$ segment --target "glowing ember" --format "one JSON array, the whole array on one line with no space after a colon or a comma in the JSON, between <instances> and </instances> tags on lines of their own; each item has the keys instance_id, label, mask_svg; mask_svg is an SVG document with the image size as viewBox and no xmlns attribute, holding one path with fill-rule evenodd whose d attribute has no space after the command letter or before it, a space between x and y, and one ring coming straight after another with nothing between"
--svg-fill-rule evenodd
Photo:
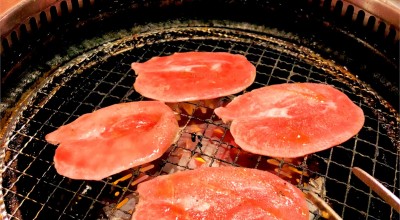
<instances>
[{"instance_id":1,"label":"glowing ember","mask_svg":"<svg viewBox=\"0 0 400 220\"><path fill-rule=\"evenodd\" d=\"M144 166L138 170L141 172L145 172L150 170L154 168L154 164L150 164L146 166Z\"/></svg>"},{"instance_id":2,"label":"glowing ember","mask_svg":"<svg viewBox=\"0 0 400 220\"><path fill-rule=\"evenodd\" d=\"M119 179L118 179L112 183L114 184L112 185L116 185L120 182L121 182L125 181L132 177L132 174L128 174L124 176Z\"/></svg>"},{"instance_id":3,"label":"glowing ember","mask_svg":"<svg viewBox=\"0 0 400 220\"><path fill-rule=\"evenodd\" d=\"M195 160L201 163L205 163L206 162L203 158L199 157L196 157Z\"/></svg>"},{"instance_id":4,"label":"glowing ember","mask_svg":"<svg viewBox=\"0 0 400 220\"><path fill-rule=\"evenodd\" d=\"M141 175L140 177L135 180L131 183L131 186L134 186L140 183L149 178L149 176L147 175Z\"/></svg>"},{"instance_id":5,"label":"glowing ember","mask_svg":"<svg viewBox=\"0 0 400 220\"><path fill-rule=\"evenodd\" d=\"M227 139L226 137L222 143L221 139L225 132L222 128L212 124L195 124L186 127L180 139L178 140L177 147L169 154L168 163L164 166L163 171L167 173L172 173L188 169L195 169L201 167L211 166L213 167L226 166L233 162L231 150L232 147L225 142Z\"/></svg>"}]
</instances>

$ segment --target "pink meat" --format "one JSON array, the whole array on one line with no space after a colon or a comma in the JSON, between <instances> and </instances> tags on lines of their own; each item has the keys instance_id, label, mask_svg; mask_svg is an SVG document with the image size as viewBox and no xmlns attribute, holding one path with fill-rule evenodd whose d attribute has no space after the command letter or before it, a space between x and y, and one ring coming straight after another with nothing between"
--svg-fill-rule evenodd
<instances>
[{"instance_id":1,"label":"pink meat","mask_svg":"<svg viewBox=\"0 0 400 220\"><path fill-rule=\"evenodd\" d=\"M139 201L131 220L176 219L266 219L308 220L309 216L308 208L303 193L298 189L289 183L269 172L253 169L237 167L204 167L194 170L188 170L169 175L159 176L147 182L140 183L138 187Z\"/></svg>"},{"instance_id":2,"label":"pink meat","mask_svg":"<svg viewBox=\"0 0 400 220\"><path fill-rule=\"evenodd\" d=\"M149 98L166 102L176 102L209 99L220 97L240 92L252 84L255 78L256 71L255 66L250 63L244 56L240 55L221 52L184 52L162 57L155 57L143 63L132 63L131 67L135 72L138 75L134 84L135 90L144 96Z\"/></svg>"},{"instance_id":3,"label":"pink meat","mask_svg":"<svg viewBox=\"0 0 400 220\"><path fill-rule=\"evenodd\" d=\"M48 142L54 144L59 144L54 157L55 167L58 173L67 177L74 179L99 180L127 169L152 161L160 157L170 146L173 142L179 129L174 113L171 109L162 102L154 101L142 101L140 102L134 102L117 104L83 115L69 124L62 126L45 137Z\"/></svg>"},{"instance_id":4,"label":"pink meat","mask_svg":"<svg viewBox=\"0 0 400 220\"><path fill-rule=\"evenodd\" d=\"M290 158L302 156L329 148L344 142L359 132L364 123L364 115L362 109L356 105L343 93L329 85L310 83L293 83L268 86L258 89L237 97L225 107L215 108L215 113L225 122L232 121L230 129L236 143L245 150L253 153L275 157L283 157Z\"/></svg>"}]
</instances>

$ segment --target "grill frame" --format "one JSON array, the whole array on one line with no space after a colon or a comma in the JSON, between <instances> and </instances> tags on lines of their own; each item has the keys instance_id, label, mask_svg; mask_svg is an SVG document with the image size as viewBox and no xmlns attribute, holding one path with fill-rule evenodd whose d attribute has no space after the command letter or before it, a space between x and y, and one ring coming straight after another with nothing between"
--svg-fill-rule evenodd
<instances>
[{"instance_id":1,"label":"grill frame","mask_svg":"<svg viewBox=\"0 0 400 220\"><path fill-rule=\"evenodd\" d=\"M318 41L318 36L316 37L311 37L312 34L308 35L306 34L304 35L311 38L311 40L307 39L298 39L303 35L296 35L292 33L279 30L272 30L273 28L270 29L262 27L262 24L256 23L256 25L247 23L244 23L238 24L234 22L231 23L224 20L225 21L216 21L214 20L207 23L186 23L179 21L177 23L167 24L168 25L160 24L156 24L150 27L151 28L145 27L143 27L137 28L137 32L134 31L133 33L138 33L137 38L139 39L135 39L140 42L140 38L144 36L142 32L149 32L149 29L153 28L158 30L154 32L161 32L164 30L170 30L171 26L173 27L175 26L179 27L186 26L184 27L191 26L202 26L201 28L205 30L208 28L219 27L226 28L230 30L238 30L238 32L243 31L243 29L246 34L252 34L257 35L259 31L264 32L261 34L264 34L266 39L267 38L271 36L276 40L275 44L277 42L281 42L280 39L284 39L285 45L290 47L287 51L288 52L292 51L290 50L295 50L296 53L299 53L301 58L305 58L309 59L314 62L315 66L318 62L320 62L319 56L311 52L315 51L316 51L322 54L322 56L326 57L333 60L342 65L337 65L333 63L332 62L331 64L329 60L325 60L324 59L325 63L320 63L318 67L320 68L328 66L329 68L325 69L324 71L335 73L339 72L343 75L350 77L350 78L346 80L354 80L358 81L350 74L347 74L348 71L345 68L345 66L348 66L350 72L360 73L362 71L361 70L354 67L354 65L349 65L347 64L351 63L349 60L341 58L341 56L348 56L352 55L347 53L341 53L343 52L342 48L338 48L341 46L336 45L334 46L338 46L336 48L333 46L329 48L325 48L326 45L329 45L331 42L318 45L324 40ZM86 70L79 64L81 63L75 61L80 59L84 60L87 59L91 59L90 53L96 53L96 49L99 49L99 45L101 45L100 47L100 51L103 50L105 54L109 53L110 51L114 51L117 49L109 46L111 46L107 43L110 42L124 35L125 34L126 36L126 32L122 31L121 33L116 34L116 35L109 38L104 38L102 42L96 44L90 45L85 45L84 49L80 48L76 53L70 54L67 55L63 54L64 56L57 60L57 58L53 59L49 62L50 64L43 69L39 69L42 67L36 68L30 68L27 70L23 68L22 69L26 72L24 73L19 72L16 70L15 72L10 74L10 76L18 76L18 74L25 75L36 75L36 78L31 78L30 81L31 83L23 83L22 88L21 90L19 86L18 89L20 89L21 93L28 92L24 95L20 96L17 95L15 100L17 101L21 99L26 101L21 101L16 108L22 107L26 104L30 102L31 102L32 97L36 101L35 97L30 96L35 89L44 85L45 84L40 84L40 82L44 83L47 79L46 79L49 75L56 74L58 74L53 72L56 71L60 71L62 74L63 68L69 69L67 68L73 69L78 72L83 72ZM376 74L371 72L373 74L358 75L364 80L372 76L375 79L380 81L377 86L373 84L373 80L369 79L367 82L371 84L372 89L367 89L362 97L365 98L372 98L368 101L371 106L377 105L376 106L377 109L386 108L384 105L385 105L384 101L391 95L389 94L395 94L396 92L396 88L398 88L398 86L394 85L390 85L390 82L393 77L396 78L396 76L391 76L395 71L392 70L392 69L394 64L394 70L396 70L396 64L395 62L397 58L398 61L398 57L393 60L394 59L390 58L390 53L385 53L389 51L384 50L381 44L376 48L378 49L370 49L371 45L369 44L368 43L370 39L366 39L360 36L371 34L370 30L366 30L367 34L363 33L357 33L358 38L356 36L353 40L352 32L346 33L343 32L349 31L345 29L347 28L341 29L341 20L337 19L338 17L342 16L344 10L344 6L340 11L340 16L334 14L333 12L332 16L335 18L332 20L337 20L336 22L330 23L337 27L332 28L333 31L330 33L334 33L334 31L337 31L344 35L349 36L351 36L347 38L343 37L338 38L342 40L344 39L351 40L355 43L360 44L368 48L367 50L374 50L376 53L376 55L370 57L366 56L368 60L372 60L377 59L379 60L376 65L377 66L378 66L383 63L386 67L391 65L393 66L388 69L390 69L389 74L382 73L378 71L377 70ZM373 112L368 114L377 114L378 116L377 120L383 122L387 116L392 116L393 114L398 116L398 109L392 109L387 112ZM382 130L382 129L387 132L391 130L390 126L394 127L394 128L398 127L398 121L394 120L394 124L390 125L390 123L386 123L389 127L385 128L379 127L379 123L375 126L371 126L377 128L374 130ZM335 157L336 153L335 152L340 150L330 150L329 155L324 155L320 157L321 160L325 160L325 159L329 160L334 157ZM79 10L83 10L84 11L89 8L89 4L86 4L87 8L84 7L83 1L75 1L78 2L81 9L76 9L75 13L77 13L79 19ZM308 11L305 16L310 16L314 17L311 20L316 18L320 16L321 11L317 10L317 12L312 12ZM8 121L10 122L6 123L7 127L9 127L10 131L2 131L2 138L6 137L9 132L13 130L7 125L12 125L13 123L12 121ZM310 3L318 8L322 6L322 8L328 9L324 6L328 4L316 4L322 2L320 1L314 1ZM351 149L349 152L354 155L358 155L356 145L350 147ZM159 7L159 5L156 5L160 2L154 2L156 3L152 6L146 6L138 4L134 7L140 8L145 7ZM50 23L50 30L54 31L51 26L52 25L54 24L55 26L60 25L56 20L50 20L51 24ZM77 25L84 29L86 26L84 25L79 22L75 23L73 22L68 25L73 25L71 26ZM301 48L305 51L298 50L298 45L304 45L308 46L311 50L307 52L307 47L303 48ZM394 140L394 143L386 140L387 141L383 143L384 144L378 143L378 145L388 144L392 144L396 145L400 144ZM370 201L371 198L375 198L374 194L370 191L367 194L367 195ZM203 37L211 38L211 32L204 32ZM346 147L342 147L338 147L334 149L341 149L341 151L347 152L348 151ZM53 186L55 191L59 188L56 187L61 185L58 184L63 184L63 182L60 182L60 183ZM386 90L381 90L378 88L386 88L389 87L389 93L387 94ZM157 33L153 39L149 41L150 43L155 40L157 40ZM142 41L143 46L147 46L148 41ZM116 55L118 54L112 54L108 55L105 55L105 57L111 57ZM345 208L342 208L342 213L339 212L342 216L345 212ZM354 176L347 182L352 183L351 181L355 180ZM378 94L370 92L374 90L379 91L379 93ZM258 157L256 161L260 162L262 159L262 157ZM47 59L43 59L43 55L41 58L43 60L38 60L43 63ZM291 8L292 7L289 7L289 11L294 8L298 6L299 5L296 5ZM313 55L314 56L306 56L310 51ZM171 0L170 4L172 5L177 2ZM331 49L333 48L334 52L329 52L326 50ZM26 89L32 86L33 85L33 91L31 90ZM355 50L360 49L364 49L361 47L355 47ZM90 17L88 20L87 17L84 20L89 23ZM131 6L131 3L128 3L124 6ZM93 22L98 22L100 21L96 18ZM315 45L313 45L313 40L317 40ZM346 192L351 189L346 186ZM372 102L377 99L381 100L378 102ZM335 4L337 4L333 0L331 6ZM311 23L315 25L317 23L321 21L322 20L318 20L318 22L313 23ZM329 166L326 170L326 174L328 174ZM366 18L365 16L363 21L368 20L366 15ZM6 60L12 57L13 56L7 56ZM7 106L12 109L12 104L11 104ZM397 165L398 163L398 157L397 155L396 163ZM357 182L353 184L358 184L358 187L361 183ZM299 16L301 17L298 18L303 19L302 21L304 21L304 17ZM38 83L38 81L40 85L31 84L33 83ZM322 19L324 20L325 19L329 21L333 21L326 18ZM82 56L80 56L82 52L86 53ZM72 62L68 62L72 59L76 60ZM386 98L382 99L380 97L381 95ZM136 175L140 175L135 171L134 174ZM271 2L272 6L273 4L272 9L274 5L275 7L277 6L272 3ZM172 35L177 35L174 31ZM221 38L219 34L216 38ZM230 36L230 40L233 40L232 36ZM14 45L16 46L13 48L18 48L18 45ZM13 112L13 113L15 117L17 113ZM379 155L374 155L377 159ZM78 187L83 187L84 185L82 184ZM333 8L329 8L329 11L330 10L335 8L334 6ZM50 41L49 46L53 45ZM201 106L196 105L197 109ZM78 30L77 33L83 33ZM372 30L372 33L376 31L378 30ZM398 177L398 176L396 175L395 182ZM382 202L382 200L378 199L379 202ZM101 1L96 1L96 3L100 2L101 4ZM116 10L118 11L114 13L120 12L124 12ZM25 45L23 41L21 45ZM30 69L34 69L33 73ZM392 106L396 106L396 104L392 104ZM59 27L57 27L56 30L59 30ZM379 142L379 139L374 142ZM372 172L375 172L375 169L373 169ZM317 15L313 15L313 13L316 13ZM72 31L73 34L77 32ZM95 52L91 50L94 48ZM372 121L374 119L368 118ZM369 145L373 144L375 143L369 143ZM17 53L18 52L20 51L16 49ZM395 169L397 169L397 173L398 175L398 168ZM339 9L337 9L337 12L339 12ZM136 14L139 11L135 11ZM72 27L67 25L66 27ZM294 42L296 44L290 44ZM396 42L394 42L394 45L396 45ZM350 45L352 43L350 43L346 45ZM389 45L393 45L391 42ZM281 160L281 164L285 164L282 162ZM258 166L258 162L257 164L254 166ZM101 15L108 14L106 13L105 13ZM111 16L116 16L114 15L108 15ZM84 36L83 39L86 37L88 36ZM67 207L66 206L64 211L65 211ZM304 10L308 10L303 8L302 8ZM334 35L335 37L339 35ZM331 69L329 69L333 67L335 68ZM46 98L51 98L50 96ZM379 103L382 101L384 103ZM353 94L348 94L351 95L355 95ZM250 25L249 27L246 25ZM397 69L398 71L398 67L397 65ZM11 120L15 120L15 118ZM73 193L74 195L77 193ZM137 16L140 16L140 12L139 15ZM217 5L216 8L218 8ZM292 47L289 46L292 45ZM98 60L95 61L98 62ZM390 93L391 90L392 93ZM396 133L395 130L394 133ZM270 12L272 11L267 11ZM63 27L65 26L60 26ZM152 34L147 34L150 35ZM271 40L273 39L268 39ZM77 41L80 42L82 41ZM398 40L397 43L398 45ZM284 44L280 45L281 46ZM56 51L55 54L57 53ZM75 57L78 56L77 58ZM306 57L301 57L304 56ZM398 79L398 74L397 77ZM18 77L13 77L16 78ZM3 110L2 113L3 115ZM187 117L189 116L184 116ZM379 147L378 150L380 149ZM353 160L355 159L354 157Z\"/></svg>"},{"instance_id":2,"label":"grill frame","mask_svg":"<svg viewBox=\"0 0 400 220\"><path fill-rule=\"evenodd\" d=\"M188 34L193 36L193 32L185 32L185 28L176 28L178 29L166 30L166 34L161 34L159 31L152 34L146 34L143 36L138 35L131 46L128 42L133 40L130 38L120 40L113 44L108 44L103 47L77 58L78 61L73 61L60 68L50 76L47 77L37 89L46 88L46 84L50 85L55 84L55 88L49 90L45 93L42 93L41 97L29 97L32 99L26 101L24 105L29 105L30 102L36 107L38 112L33 111L31 121L35 120L32 118L45 118L45 122L41 125L49 128L44 129L40 127L41 134L37 135L36 129L33 129L35 133L28 138L44 143L43 138L45 133L50 131L51 129L55 129L62 124L54 125L50 128L48 127L52 125L46 125L47 120L49 120L54 116L49 116L45 114L39 117L37 115L46 110L47 111L52 110L45 107L47 100L51 100L58 96L59 89L63 89L71 90L71 96L79 92L79 85L75 85L76 89L70 88L68 89L67 86L61 86L72 82L70 81L79 78L85 79L80 83L87 85L91 83L85 84L85 81L90 81L89 77L80 76L90 69L97 62L91 62L92 60L96 60L102 64L106 63L111 59L116 59L117 56L121 57L122 62L126 72L113 71L112 66L110 71L106 69L110 67L109 63L105 69L95 69L98 71L108 73L103 78L98 81L101 85L104 79L108 78L108 74L118 74L126 77L130 76L133 80L133 73L130 69L129 63L134 60L127 61L123 61L131 57L123 54L125 53L129 53L130 50L140 50L143 48L152 47L152 45L165 44L166 46L161 50L154 49L154 51L149 50L141 51L150 54L145 56L147 58L139 57L134 61L143 61L150 58L150 57L160 55L160 51L164 55L168 54L166 49L176 41L181 41L183 45L187 39L184 35ZM195 29L200 37L197 40L211 41L212 42L218 40L229 40L234 46L235 42L241 49L235 51L233 46L228 52L237 52L242 53L245 51L249 52L253 44L256 45L254 50L261 50L257 46L262 48L264 47L268 48L272 51L275 49L280 48L280 53L274 53L268 52L269 56L266 56L265 59L274 61L271 57L275 57L275 64L273 66L269 66L272 72L280 70L282 72L288 72L290 77L290 71L285 69L289 63L280 60L288 59L290 61L291 57L295 61L299 62L310 57L309 63L303 62L303 65L309 65L310 69L304 68L298 68L308 74L308 78L304 78L307 80L312 78L310 74L314 74L321 75L318 77L324 78L325 74L331 74L332 80L336 77L341 80L335 82L341 85L345 85L350 82L351 83L346 85L349 86L350 90L344 92L353 98L358 100L359 105L363 102L368 104L368 97L371 97L368 86L364 88L365 95L362 96L361 89L359 95L354 95L353 88L361 88L353 85L361 82L360 86L363 86L362 82L358 80L343 69L336 65L334 66L328 66L333 64L329 62L324 62L320 59L322 62L315 62L317 56L305 56L304 54L311 51L304 49L300 50L294 45L277 39L265 37L239 30L226 30L218 28L207 28L202 27L198 28L186 28L189 29ZM375 139L375 143L371 143L368 141L363 140L357 137L358 138L354 138L354 145L348 149L348 144L331 149L320 154L318 153L312 156L318 158L316 159L322 161L326 160L331 161L334 156L339 149L341 152L345 151L352 154L352 161L360 157L365 158L357 150L357 141L368 142L366 144L373 146L377 146L376 151L383 150L385 149L380 146L378 137ZM351 177L351 173L348 171L347 182L342 182L341 180L331 179L333 181L337 181L342 185L346 185L345 203L342 203L343 207L338 212L345 217L348 209L356 211L357 209L346 204L347 196L351 190L359 190L363 195L368 197L368 201L372 200L382 203L384 202L371 192L371 190L366 190L365 187L360 186L360 183L355 182L353 185L355 184L363 190L358 189L351 186L352 181L356 181L354 177ZM56 184L47 184L54 188L53 194L60 196L57 190L65 191L73 195L61 212L60 219L63 215L62 214L68 210L69 205L72 205L74 196L79 195L82 197L87 199L84 194L78 192L82 190L85 185L90 185L82 182L79 186L77 191L72 191L61 186L67 178L61 178L61 182L55 180ZM367 116L373 114L375 118L367 117L367 120L377 121L376 124L376 136L382 135L387 137L387 134L381 133L379 132L381 128L378 121L383 122L383 119L377 117L371 107L364 104L360 106L365 110L367 107L370 111ZM102 202L98 199L100 195L106 187L111 187L112 183L116 179L107 179L106 181L102 181L98 184L103 184L103 186L95 198L92 198L92 205ZM329 162L326 168L325 174L320 174L326 178L330 178L328 172L332 172L330 168L330 164L335 165L336 169L343 168L348 170L351 166L349 166L338 163L334 162ZM202 121L207 124L213 123L213 115L208 119L196 118L186 114L181 113L181 117L186 117L190 120L195 120ZM129 94L133 95L128 91L122 98L118 96L113 96L120 98L120 101L134 101L141 100L144 98L135 94L134 94L136 98L127 98ZM50 165L46 170L44 176L48 172L52 172L51 175L56 175L54 169L51 165L52 161L51 158L47 158L46 164ZM261 74L259 69L267 60L261 61L265 51L263 51L261 56L259 56L258 62L254 63L258 66L258 76ZM284 78L276 77L272 73L267 81L269 83L277 83L277 80L285 80ZM138 170L131 170L133 176L125 186L129 185L140 173ZM94 98L90 98L91 101L100 103L96 106L91 106L93 109L86 109L87 112L104 106L99 105L102 104ZM387 108L389 109L384 110L381 114L387 117L393 116L392 114L393 109ZM262 160L266 159L266 157L258 156L254 165L257 168ZM368 122L366 126L360 134L366 133L368 129L374 130L374 128L368 126L374 122ZM30 176L25 174L25 170L28 170L30 165L27 165L28 167L22 171L22 173L17 178L17 183L19 182L22 176ZM117 87L123 78L118 80L120 81L108 83L111 88ZM74 119L85 112L80 112L76 115L74 109L71 113L72 119ZM128 190L123 192L117 203L122 201L123 195L128 192L134 193L134 190ZM292 166L296 166L302 169L307 169L303 166L308 163L304 160L301 166L292 164ZM7 192L5 196L8 199L7 194L11 194L12 184L6 190ZM394 182L397 180L399 171L396 165L395 175ZM49 207L48 202L54 200L47 200L42 207L46 208L47 211ZM222 126L226 134L227 127L214 122L215 126ZM330 203L335 203L340 205L341 201L330 199ZM101 54L107 58L97 59L96 54ZM23 148L17 151L19 155L24 155ZM203 48L213 48L211 45L203 44ZM50 144L45 144L44 150L52 146ZM196 38L191 37L189 42L196 41ZM310 63L314 64L316 71L312 71L312 66ZM14 170L8 162L8 170ZM89 210L88 209L83 218L88 217ZM398 190L399 187L394 183L394 190ZM198 48L189 48L192 49L198 49L203 50L200 44ZM198 104L192 104L195 105L195 109L202 106ZM155 173L155 175L160 174L162 168ZM55 115L59 110L61 113L61 108L53 112ZM17 130L21 130L21 125L17 125ZM280 161L280 165L287 164L283 161ZM239 41L242 37L246 40L243 42ZM239 44L249 45L247 48L242 46ZM375 171L375 164L372 170L373 175ZM71 74L66 74L65 71L71 71ZM170 36L178 35L180 37L174 37L170 38ZM396 121L396 117L392 117L392 121ZM123 185L116 188L124 189ZM90 90L86 97L88 98L91 92ZM170 151L172 152L177 148L176 146ZM399 158L397 154L396 161L397 164ZM295 66L294 62L292 66L292 71ZM374 98L378 98L378 96L371 95ZM30 197L24 199L31 201ZM41 182L41 177L36 181ZM254 89L253 85L248 89ZM19 138L11 138L15 141ZM70 120L66 118L65 123ZM118 65L113 68L120 68ZM162 36L163 36L167 39L163 40ZM140 37L144 37L142 42ZM128 89L127 84L124 89ZM378 156L375 152L374 157ZM225 35L229 37L220 37ZM227 49L222 47L221 49L225 50ZM329 82L332 84L335 80ZM107 86L105 87L105 91L107 91ZM61 103L59 108L63 107ZM24 112L21 112L23 118ZM278 67L283 64L282 68ZM107 54L103 52L107 50ZM269 76L267 72L265 76ZM274 78L274 82L270 80ZM9 145L6 149L10 149ZM31 191L35 191L34 187ZM393 215L393 211L391 211L391 215ZM358 157L353 156L358 154ZM236 156L236 161L239 156ZM368 191L368 193L363 191L364 190ZM369 210L369 205L366 209ZM248 38L244 37L246 34ZM105 105L111 104L110 102ZM52 77L56 77L53 80ZM112 91L112 89L108 89L108 90ZM67 102L73 102L71 100ZM30 115L28 111L27 115ZM55 148L53 145L53 151ZM48 154L52 156L52 153ZM257 57L254 53L253 55ZM59 176L55 178L60 178ZM303 73L299 75L305 74ZM26 146L27 142L24 146ZM32 192L28 192L28 194ZM150 39L152 40L145 40Z\"/></svg>"}]
</instances>

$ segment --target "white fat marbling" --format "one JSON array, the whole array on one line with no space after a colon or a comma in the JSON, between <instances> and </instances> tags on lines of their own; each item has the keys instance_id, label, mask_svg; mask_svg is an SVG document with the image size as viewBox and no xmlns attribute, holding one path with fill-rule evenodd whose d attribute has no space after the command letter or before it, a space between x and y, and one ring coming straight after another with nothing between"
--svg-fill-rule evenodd
<instances>
[{"instance_id":1,"label":"white fat marbling","mask_svg":"<svg viewBox=\"0 0 400 220\"><path fill-rule=\"evenodd\" d=\"M263 112L262 112L260 116L271 117L280 117L289 118L293 117L289 115L288 112L290 108L291 107L287 107L283 108L272 108L267 110Z\"/></svg>"},{"instance_id":2,"label":"white fat marbling","mask_svg":"<svg viewBox=\"0 0 400 220\"><path fill-rule=\"evenodd\" d=\"M211 206L208 202L202 201L198 201L198 198L190 196L188 196L184 198L178 200L179 203L182 204L185 210L194 210L198 211L203 212L209 209Z\"/></svg>"},{"instance_id":3,"label":"white fat marbling","mask_svg":"<svg viewBox=\"0 0 400 220\"><path fill-rule=\"evenodd\" d=\"M179 65L171 65L167 67L155 70L152 71L163 72L192 72L193 67L194 68L204 67L207 65L202 65L199 64L195 65L183 65L185 66Z\"/></svg>"}]
</instances>

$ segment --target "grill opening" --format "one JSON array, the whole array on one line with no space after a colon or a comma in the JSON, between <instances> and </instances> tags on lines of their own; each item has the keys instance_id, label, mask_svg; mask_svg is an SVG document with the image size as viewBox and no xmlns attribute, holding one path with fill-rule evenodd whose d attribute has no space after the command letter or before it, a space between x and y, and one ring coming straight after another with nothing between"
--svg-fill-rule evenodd
<instances>
[{"instance_id":1,"label":"grill opening","mask_svg":"<svg viewBox=\"0 0 400 220\"><path fill-rule=\"evenodd\" d=\"M366 84L341 66L320 57L309 49L275 38L236 28L202 27L179 27L136 35L132 37L130 33L118 40L104 44L79 56L59 67L40 83L28 98L21 105L21 109L15 121L8 125L13 129L7 134L4 159L3 188L6 216L13 219L53 219L57 215L61 219L106 219L111 216L129 219L137 199L135 192L138 181L168 173L172 169L191 169L190 159L196 159L214 165L243 166L272 171L304 190L313 190L329 203L337 213L345 219L397 219L399 215L351 173L351 167L358 166L374 176L395 194L399 195L398 113L394 110ZM132 86L135 80L134 72L130 68L131 62L143 62L155 56L163 56L185 51L220 51L243 54L257 67L256 81L246 90L235 95L268 85L281 83L304 82L326 83L334 86L349 96L351 100L363 109L366 117L365 123L359 134L342 144L333 148L293 160L285 160L256 155L245 152L231 142L228 126L222 123L214 113L213 109L229 101L231 97L225 97L211 101L187 102L169 105L179 114L179 123L183 130L178 141L159 159L151 163L119 173L101 181L81 181L68 179L57 174L53 165L53 158L56 147L43 140L46 134L88 112L117 103L143 100L147 99L134 91ZM223 160L214 157L221 151L228 151L229 155ZM176 155L189 155L183 164ZM319 215L311 209L313 219L319 219ZM191 144L187 146L179 141L188 139Z\"/></svg>"}]
</instances>

